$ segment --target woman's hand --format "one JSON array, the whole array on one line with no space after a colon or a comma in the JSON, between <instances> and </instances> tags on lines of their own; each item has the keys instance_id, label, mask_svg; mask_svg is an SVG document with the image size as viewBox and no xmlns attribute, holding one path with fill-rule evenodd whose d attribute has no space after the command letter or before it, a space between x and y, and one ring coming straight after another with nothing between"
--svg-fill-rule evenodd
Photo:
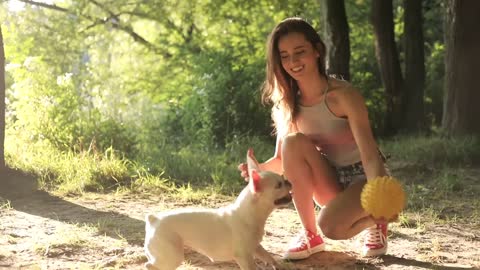
<instances>
[{"instance_id":1,"label":"woman's hand","mask_svg":"<svg viewBox=\"0 0 480 270\"><path fill-rule=\"evenodd\" d=\"M242 163L238 165L238 170L242 173L240 173L242 178L243 177L245 181L249 182L247 181L249 181L248 166L247 163Z\"/></svg>"},{"instance_id":2,"label":"woman's hand","mask_svg":"<svg viewBox=\"0 0 480 270\"><path fill-rule=\"evenodd\" d=\"M241 172L241 175L248 183L249 179L249 168L251 169L260 170L260 166L257 160L254 155L254 152L252 148L249 148L247 152L247 163L242 163L238 165L238 170L242 171Z\"/></svg>"}]
</instances>

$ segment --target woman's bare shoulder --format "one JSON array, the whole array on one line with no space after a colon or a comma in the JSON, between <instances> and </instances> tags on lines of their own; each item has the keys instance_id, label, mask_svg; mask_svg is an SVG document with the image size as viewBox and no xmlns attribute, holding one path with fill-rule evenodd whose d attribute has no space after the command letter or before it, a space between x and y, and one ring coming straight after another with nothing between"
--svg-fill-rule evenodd
<instances>
[{"instance_id":1,"label":"woman's bare shoulder","mask_svg":"<svg viewBox=\"0 0 480 270\"><path fill-rule=\"evenodd\" d=\"M351 105L352 101L354 104L358 102L363 103L363 98L359 89L349 82L344 80L334 79L329 79L330 87L328 98L336 103L345 103Z\"/></svg>"},{"instance_id":2,"label":"woman's bare shoulder","mask_svg":"<svg viewBox=\"0 0 480 270\"><path fill-rule=\"evenodd\" d=\"M358 95L360 92L353 84L347 81L334 78L329 78L329 90L332 94L332 96L336 96L338 95L342 96L347 95Z\"/></svg>"},{"instance_id":3,"label":"woman's bare shoulder","mask_svg":"<svg viewBox=\"0 0 480 270\"><path fill-rule=\"evenodd\" d=\"M329 82L329 87L330 91L333 91L347 89L354 88L354 86L348 81L330 77L328 80Z\"/></svg>"}]
</instances>

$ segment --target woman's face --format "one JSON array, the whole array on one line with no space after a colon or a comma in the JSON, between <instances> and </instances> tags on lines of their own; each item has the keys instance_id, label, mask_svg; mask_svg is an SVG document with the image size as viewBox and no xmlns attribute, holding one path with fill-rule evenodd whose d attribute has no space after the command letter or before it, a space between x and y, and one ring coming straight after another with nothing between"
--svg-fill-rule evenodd
<instances>
[{"instance_id":1,"label":"woman's face","mask_svg":"<svg viewBox=\"0 0 480 270\"><path fill-rule=\"evenodd\" d=\"M299 80L311 74L318 74L318 67L317 60L320 54L314 48L310 42L306 40L304 34L296 32L292 32L280 38L278 42L278 46L282 65L286 72L296 80Z\"/></svg>"}]
</instances>

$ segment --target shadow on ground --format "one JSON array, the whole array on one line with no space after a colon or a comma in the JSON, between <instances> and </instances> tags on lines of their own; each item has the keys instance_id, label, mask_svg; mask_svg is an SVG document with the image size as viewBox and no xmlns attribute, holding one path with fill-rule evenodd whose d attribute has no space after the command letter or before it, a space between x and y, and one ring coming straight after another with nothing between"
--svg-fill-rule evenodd
<instances>
[{"instance_id":1,"label":"shadow on ground","mask_svg":"<svg viewBox=\"0 0 480 270\"><path fill-rule=\"evenodd\" d=\"M61 198L38 189L37 178L12 169L6 169L6 171L0 173L0 198L10 201L10 206L15 210L49 219L75 224L84 224L96 227L104 220L113 220L109 226L112 229L104 233L108 236L117 239L126 239L130 245L143 245L143 241L145 224L144 221L132 218L128 216L111 211L106 212L88 208L67 201Z\"/></svg>"},{"instance_id":2,"label":"shadow on ground","mask_svg":"<svg viewBox=\"0 0 480 270\"><path fill-rule=\"evenodd\" d=\"M357 256L355 254L348 252L328 251L324 251L311 255L308 259L295 261L292 261L286 264L288 269L379 269L375 265L367 263L357 260Z\"/></svg>"},{"instance_id":3,"label":"shadow on ground","mask_svg":"<svg viewBox=\"0 0 480 270\"><path fill-rule=\"evenodd\" d=\"M313 255L307 259L288 263L287 265L287 269L338 269L362 269L366 270L383 269L419 269L452 270L459 270L463 269L467 270L480 270L479 268L469 267L450 266L440 265L433 263L408 258L398 257L391 255L386 255L375 258L359 258L354 254L350 254L347 252L325 251Z\"/></svg>"},{"instance_id":4,"label":"shadow on ground","mask_svg":"<svg viewBox=\"0 0 480 270\"><path fill-rule=\"evenodd\" d=\"M414 259L398 257L391 255L385 255L381 257L383 260L383 265L387 266L388 267L393 265L397 265L404 266L410 268L415 267L427 269L444 270L451 270L455 269L458 270L463 269L480 270L479 268L470 267L448 266L435 264L430 262L420 261Z\"/></svg>"}]
</instances>

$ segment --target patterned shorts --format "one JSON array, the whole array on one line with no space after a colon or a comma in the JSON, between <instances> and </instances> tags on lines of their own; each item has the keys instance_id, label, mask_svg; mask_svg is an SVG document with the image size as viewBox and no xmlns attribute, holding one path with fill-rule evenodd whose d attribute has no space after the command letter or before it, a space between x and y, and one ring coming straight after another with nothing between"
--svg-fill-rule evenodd
<instances>
[{"instance_id":1,"label":"patterned shorts","mask_svg":"<svg viewBox=\"0 0 480 270\"><path fill-rule=\"evenodd\" d=\"M337 180L343 189L347 187L352 183L356 181L362 180L366 180L367 178L365 174L362 162L357 162L357 163L350 165L339 167L333 167L336 171L337 175Z\"/></svg>"},{"instance_id":2,"label":"patterned shorts","mask_svg":"<svg viewBox=\"0 0 480 270\"><path fill-rule=\"evenodd\" d=\"M347 187L352 183L361 180L367 180L367 177L365 173L364 168L361 161L358 162L351 165L336 167L338 166L333 166L337 174L337 180L343 189ZM379 149L379 154L383 161L384 165L387 175L390 175L390 171L386 163L387 158Z\"/></svg>"}]
</instances>

